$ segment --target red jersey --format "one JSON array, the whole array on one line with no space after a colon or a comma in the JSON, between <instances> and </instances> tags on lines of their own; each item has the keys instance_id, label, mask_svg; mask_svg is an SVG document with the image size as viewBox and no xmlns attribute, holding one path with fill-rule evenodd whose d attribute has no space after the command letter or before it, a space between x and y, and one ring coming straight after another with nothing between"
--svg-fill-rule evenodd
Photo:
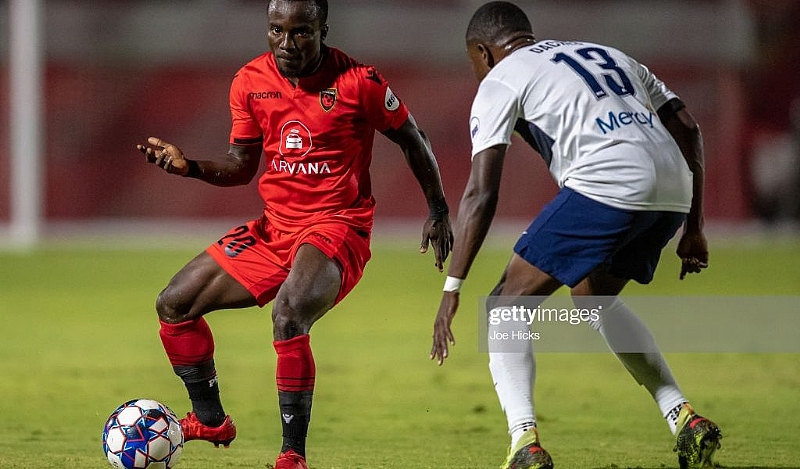
<instances>
[{"instance_id":1,"label":"red jersey","mask_svg":"<svg viewBox=\"0 0 800 469\"><path fill-rule=\"evenodd\" d=\"M408 119L408 109L393 93L387 83L373 67L361 64L339 50L323 46L323 66L312 76L300 78L296 87L281 75L271 51L261 55L240 69L234 78L230 92L230 106L232 117L231 144L250 144L262 141L266 170L259 180L259 192L265 204L264 214L271 224L284 232L293 232L324 219L338 219L357 228L371 230L375 203L372 193L369 173L375 132L398 128Z\"/></svg>"}]
</instances>

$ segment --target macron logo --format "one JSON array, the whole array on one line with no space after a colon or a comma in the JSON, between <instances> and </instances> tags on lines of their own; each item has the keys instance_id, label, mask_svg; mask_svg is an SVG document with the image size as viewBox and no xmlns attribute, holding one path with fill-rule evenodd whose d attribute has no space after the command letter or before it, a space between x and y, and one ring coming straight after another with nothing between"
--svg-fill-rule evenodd
<instances>
[{"instance_id":1,"label":"macron logo","mask_svg":"<svg viewBox=\"0 0 800 469\"><path fill-rule=\"evenodd\" d=\"M252 99L258 100L267 99L281 99L282 95L280 91L262 91L260 92L251 92L247 95Z\"/></svg>"},{"instance_id":2,"label":"macron logo","mask_svg":"<svg viewBox=\"0 0 800 469\"><path fill-rule=\"evenodd\" d=\"M282 416L283 419L286 424L289 424L294 417L294 415L292 414L287 414L286 413L282 414Z\"/></svg>"},{"instance_id":3,"label":"macron logo","mask_svg":"<svg viewBox=\"0 0 800 469\"><path fill-rule=\"evenodd\" d=\"M654 127L653 122L654 113L650 112L646 114L638 112L623 112L615 113L610 111L608 114L608 121L605 121L600 118L596 118L596 123L601 131L604 135L610 132L613 132L621 127L636 124L644 126L649 126L650 130Z\"/></svg>"}]
</instances>

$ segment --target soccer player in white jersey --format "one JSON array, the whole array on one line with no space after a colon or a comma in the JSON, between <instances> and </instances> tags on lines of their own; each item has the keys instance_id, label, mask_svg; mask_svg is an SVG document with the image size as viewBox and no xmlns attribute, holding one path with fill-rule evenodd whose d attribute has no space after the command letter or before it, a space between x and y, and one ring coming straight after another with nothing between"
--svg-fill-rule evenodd
<instances>
[{"instance_id":1,"label":"soccer player in white jersey","mask_svg":"<svg viewBox=\"0 0 800 469\"><path fill-rule=\"evenodd\" d=\"M645 67L614 48L583 42L546 40L536 41L526 14L511 2L491 2L480 7L471 19L466 34L467 51L480 84L471 109L472 170L460 204L454 249L440 306L435 322L431 358L442 364L454 339L450 326L459 304L459 290L489 230L497 204L504 156L515 131L544 158L561 191L546 205L514 246L514 253L490 297L547 297L563 285L569 285L576 306L590 298L608 301L593 324L633 377L650 392L677 440L676 449L682 469L708 467L722 435L717 425L693 412L647 328L617 297L629 280L649 284L664 246L683 224L684 229L676 252L683 262L679 278L707 267L708 255L703 229L703 153L700 129L682 101ZM552 468L552 459L539 443L532 394L536 366L531 346L523 353L490 352L489 365L498 397L507 418L512 443L504 468ZM636 353L623 353L613 339L621 334L637 346Z\"/></svg>"}]
</instances>

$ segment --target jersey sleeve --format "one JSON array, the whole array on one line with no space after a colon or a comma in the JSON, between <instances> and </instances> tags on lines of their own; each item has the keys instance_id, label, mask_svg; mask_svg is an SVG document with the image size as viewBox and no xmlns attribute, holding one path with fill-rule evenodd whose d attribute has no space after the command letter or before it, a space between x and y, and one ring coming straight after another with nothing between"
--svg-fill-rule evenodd
<instances>
[{"instance_id":1,"label":"jersey sleeve","mask_svg":"<svg viewBox=\"0 0 800 469\"><path fill-rule=\"evenodd\" d=\"M667 102L672 99L679 97L673 92L645 66L631 59L635 70L648 94L654 110L658 110Z\"/></svg>"},{"instance_id":2,"label":"jersey sleeve","mask_svg":"<svg viewBox=\"0 0 800 469\"><path fill-rule=\"evenodd\" d=\"M377 131L384 132L390 129L398 129L408 118L409 112L406 106L393 92L384 78L372 67L366 67L359 71L362 93L362 102L368 118Z\"/></svg>"},{"instance_id":3,"label":"jersey sleeve","mask_svg":"<svg viewBox=\"0 0 800 469\"><path fill-rule=\"evenodd\" d=\"M263 137L261 129L257 121L250 111L249 100L247 89L244 85L246 77L242 70L234 78L231 85L229 97L229 102L232 124L230 135L230 144L244 145L257 143L261 142Z\"/></svg>"},{"instance_id":4,"label":"jersey sleeve","mask_svg":"<svg viewBox=\"0 0 800 469\"><path fill-rule=\"evenodd\" d=\"M484 79L479 88L472 105L470 117L470 133L472 141L472 157L486 149L499 144L511 145L511 136L520 113L519 99L514 91L505 84L499 81L490 79Z\"/></svg>"}]
</instances>

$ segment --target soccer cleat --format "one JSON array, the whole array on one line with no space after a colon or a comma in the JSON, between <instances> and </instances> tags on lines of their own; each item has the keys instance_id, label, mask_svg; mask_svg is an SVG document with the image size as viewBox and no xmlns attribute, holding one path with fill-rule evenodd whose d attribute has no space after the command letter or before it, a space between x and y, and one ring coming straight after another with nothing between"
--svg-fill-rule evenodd
<instances>
[{"instance_id":1,"label":"soccer cleat","mask_svg":"<svg viewBox=\"0 0 800 469\"><path fill-rule=\"evenodd\" d=\"M274 469L308 469L305 458L294 451L290 449L279 455L274 466Z\"/></svg>"},{"instance_id":2,"label":"soccer cleat","mask_svg":"<svg viewBox=\"0 0 800 469\"><path fill-rule=\"evenodd\" d=\"M184 441L197 440L204 440L213 443L215 447L222 445L227 448L237 435L236 427L230 416L226 416L222 424L216 427L211 427L204 424L199 420L194 412L189 412L186 417L180 420L180 423L183 431Z\"/></svg>"},{"instance_id":3,"label":"soccer cleat","mask_svg":"<svg viewBox=\"0 0 800 469\"><path fill-rule=\"evenodd\" d=\"M712 460L715 451L722 446L719 441L722 437L721 430L714 422L695 413L689 404L685 403L679 413L677 423L678 429L675 450L678 454L680 469L703 469L717 467Z\"/></svg>"},{"instance_id":4,"label":"soccer cleat","mask_svg":"<svg viewBox=\"0 0 800 469\"><path fill-rule=\"evenodd\" d=\"M545 449L541 447L536 429L533 428L526 431L514 447L509 449L509 453L501 469L553 469L554 465L549 454Z\"/></svg>"}]
</instances>

